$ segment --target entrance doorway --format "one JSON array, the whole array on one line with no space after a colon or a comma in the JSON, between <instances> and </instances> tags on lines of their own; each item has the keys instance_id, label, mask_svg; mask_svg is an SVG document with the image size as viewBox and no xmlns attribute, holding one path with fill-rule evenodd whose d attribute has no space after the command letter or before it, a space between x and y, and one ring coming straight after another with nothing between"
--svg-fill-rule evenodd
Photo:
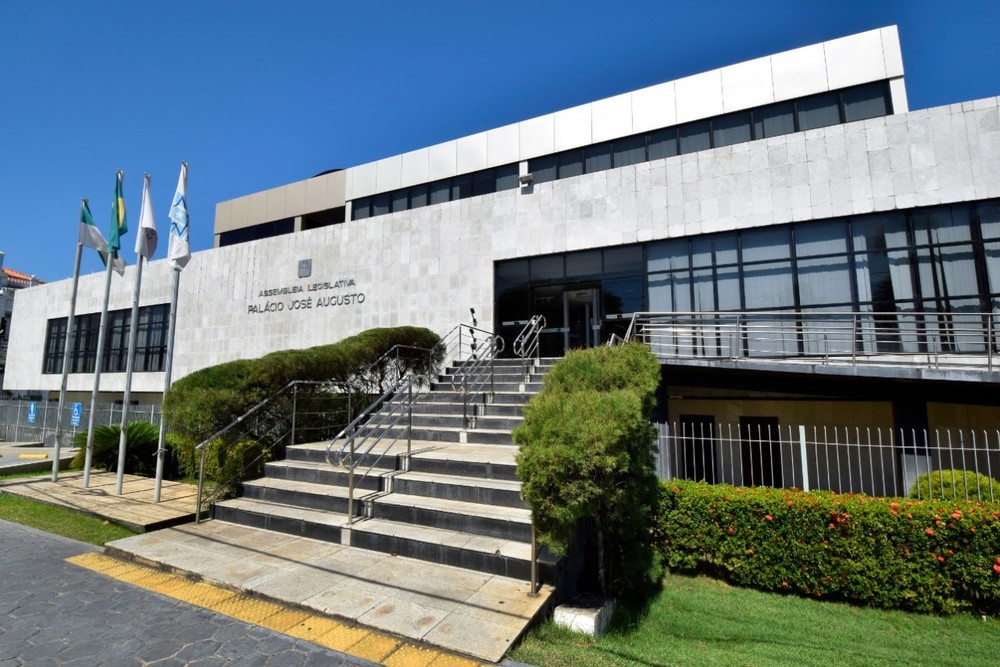
<instances>
[{"instance_id":1,"label":"entrance doorway","mask_svg":"<svg viewBox=\"0 0 1000 667\"><path fill-rule=\"evenodd\" d=\"M563 285L539 287L534 290L534 313L542 315L546 318L546 328L540 333L541 356L562 356L567 349L593 347L601 343L601 333L602 313L600 303L600 288L592 283L582 285Z\"/></svg>"}]
</instances>

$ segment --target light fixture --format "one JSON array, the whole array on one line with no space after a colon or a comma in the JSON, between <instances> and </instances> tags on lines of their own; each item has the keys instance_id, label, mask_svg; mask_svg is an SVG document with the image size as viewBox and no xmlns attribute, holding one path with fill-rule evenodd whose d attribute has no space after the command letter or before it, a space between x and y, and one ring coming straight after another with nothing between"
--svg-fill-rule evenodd
<instances>
[{"instance_id":1,"label":"light fixture","mask_svg":"<svg viewBox=\"0 0 1000 667\"><path fill-rule=\"evenodd\" d=\"M534 181L532 173L528 173L523 175L519 176L519 183L523 186L528 186L532 185Z\"/></svg>"}]
</instances>

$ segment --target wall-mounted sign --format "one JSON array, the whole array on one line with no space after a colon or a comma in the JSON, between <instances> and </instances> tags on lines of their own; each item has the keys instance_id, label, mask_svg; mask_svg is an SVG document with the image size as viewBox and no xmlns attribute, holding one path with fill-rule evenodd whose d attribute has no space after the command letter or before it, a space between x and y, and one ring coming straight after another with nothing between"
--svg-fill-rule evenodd
<instances>
[{"instance_id":1,"label":"wall-mounted sign","mask_svg":"<svg viewBox=\"0 0 1000 667\"><path fill-rule=\"evenodd\" d=\"M270 313L277 313L301 310L311 310L345 306L362 305L365 301L365 293L357 291L356 281L352 278L260 289L256 301L248 304L246 313L256 315Z\"/></svg>"}]
</instances>

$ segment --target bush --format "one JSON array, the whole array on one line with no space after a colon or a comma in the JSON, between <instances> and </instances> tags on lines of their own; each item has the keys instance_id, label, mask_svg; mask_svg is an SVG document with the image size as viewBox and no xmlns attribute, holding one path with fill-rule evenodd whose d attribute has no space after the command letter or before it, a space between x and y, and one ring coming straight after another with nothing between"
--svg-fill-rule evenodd
<instances>
[{"instance_id":1,"label":"bush","mask_svg":"<svg viewBox=\"0 0 1000 667\"><path fill-rule=\"evenodd\" d=\"M564 554L582 522L592 521L595 528L598 588L602 594L626 594L642 586L656 556L649 536L658 488L651 458L656 434L650 420L660 367L646 346L631 345L623 347L571 351L550 371L543 390L524 407L525 422L514 431L514 439L521 447L516 459L524 496L531 506L541 544Z\"/></svg>"},{"instance_id":2,"label":"bush","mask_svg":"<svg viewBox=\"0 0 1000 667\"><path fill-rule=\"evenodd\" d=\"M950 612L964 608L995 612L1000 609L1000 504L967 501L935 502L765 488L742 488L683 481L661 483L661 501L656 534L666 566L679 571L704 571L742 586L819 598L847 601L868 606L926 612Z\"/></svg>"},{"instance_id":3,"label":"bush","mask_svg":"<svg viewBox=\"0 0 1000 667\"><path fill-rule=\"evenodd\" d=\"M159 437L159 426L145 422L130 422L128 426L126 436L126 454L124 472L144 476L155 476L157 450ZM117 471L121 429L120 425L103 425L95 428L92 445L92 467L100 468L110 471ZM78 450L71 463L72 468L82 468L85 462L87 439L88 435L87 431L81 431L74 436L73 443Z\"/></svg>"},{"instance_id":4,"label":"bush","mask_svg":"<svg viewBox=\"0 0 1000 667\"><path fill-rule=\"evenodd\" d=\"M982 474L964 470L937 470L919 476L910 492L909 497L930 500L1000 500L1000 482Z\"/></svg>"}]
</instances>

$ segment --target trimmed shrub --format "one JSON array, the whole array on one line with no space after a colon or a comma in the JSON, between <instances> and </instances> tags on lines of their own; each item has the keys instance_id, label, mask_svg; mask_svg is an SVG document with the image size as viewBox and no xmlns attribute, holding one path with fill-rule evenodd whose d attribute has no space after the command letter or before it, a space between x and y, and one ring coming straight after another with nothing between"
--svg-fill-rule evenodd
<instances>
[{"instance_id":1,"label":"trimmed shrub","mask_svg":"<svg viewBox=\"0 0 1000 667\"><path fill-rule=\"evenodd\" d=\"M649 419L659 378L659 364L645 346L633 345L572 351L549 372L543 391L531 400L524 410L525 422L514 431L514 440L521 446L517 459L523 494L531 507L541 543L558 553L566 553L581 523L592 520L596 536L597 575L599 592L620 595L642 587L656 559L650 532L658 491L652 456L656 433Z\"/></svg>"},{"instance_id":2,"label":"trimmed shrub","mask_svg":"<svg viewBox=\"0 0 1000 667\"><path fill-rule=\"evenodd\" d=\"M677 571L704 571L742 586L877 607L926 612L950 612L969 608L992 613L1000 610L1000 504L979 502L934 502L755 487L745 488L684 481L661 483L661 499L656 536L666 565Z\"/></svg>"},{"instance_id":3,"label":"trimmed shrub","mask_svg":"<svg viewBox=\"0 0 1000 667\"><path fill-rule=\"evenodd\" d=\"M983 474L964 470L937 470L919 476L910 492L909 497L927 500L993 500L1000 501L1000 482Z\"/></svg>"},{"instance_id":4,"label":"trimmed shrub","mask_svg":"<svg viewBox=\"0 0 1000 667\"><path fill-rule=\"evenodd\" d=\"M124 472L144 476L154 476L156 467L156 454L159 437L159 426L145 422L132 422L128 424L126 439L126 455ZM95 428L92 446L92 466L110 471L117 471L121 429L120 425L103 425ZM78 450L71 463L72 468L83 468L85 461L88 431L81 431L74 436L73 443Z\"/></svg>"}]
</instances>

